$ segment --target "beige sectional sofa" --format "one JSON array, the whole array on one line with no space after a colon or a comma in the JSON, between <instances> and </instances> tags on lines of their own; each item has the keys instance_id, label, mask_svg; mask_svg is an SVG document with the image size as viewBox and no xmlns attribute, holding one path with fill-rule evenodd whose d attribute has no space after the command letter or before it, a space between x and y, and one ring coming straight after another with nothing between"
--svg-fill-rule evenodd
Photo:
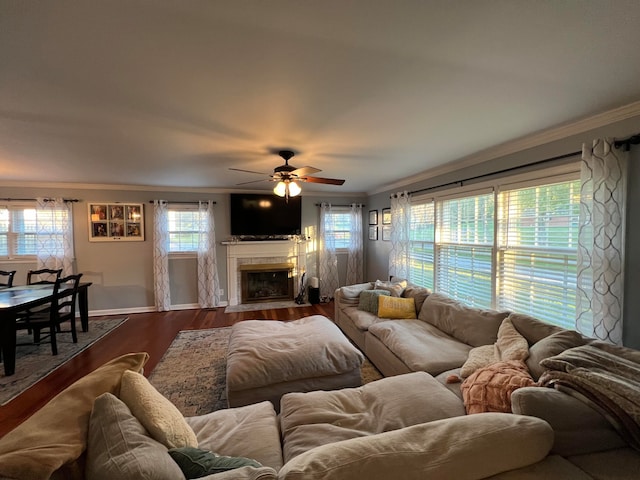
<instances>
[{"instance_id":1,"label":"beige sectional sofa","mask_svg":"<svg viewBox=\"0 0 640 480\"><path fill-rule=\"evenodd\" d=\"M474 380L481 377L482 370L472 363L483 351L495 356L507 325L516 331L525 348L516 357L524 362L531 377L530 386L523 388L512 387L507 396L511 412L543 419L554 429L554 442L544 468L540 465L531 467L527 476L513 473L505 478L640 478L640 456L635 432L620 431L620 424L598 405L576 394L558 384L555 388L542 388L537 382L544 373L546 364L570 351L595 349L596 357L601 352L614 360L618 359L634 372L640 371L640 352L603 343L522 314L470 308L446 296L400 282L383 282L377 281L339 288L335 293L335 322L385 376L404 375L410 372L426 372L438 381L431 386L434 391L445 389L455 394L456 401L463 406L462 390L468 382L462 383L471 367L477 368ZM392 295L415 299L415 319L382 318L358 307L360 294L364 291L388 288ZM640 394L640 375L624 380L629 392ZM639 424L639 415L625 422ZM563 474L547 472L546 465L553 465L552 470ZM398 284L405 288L397 289Z\"/></svg>"}]
</instances>

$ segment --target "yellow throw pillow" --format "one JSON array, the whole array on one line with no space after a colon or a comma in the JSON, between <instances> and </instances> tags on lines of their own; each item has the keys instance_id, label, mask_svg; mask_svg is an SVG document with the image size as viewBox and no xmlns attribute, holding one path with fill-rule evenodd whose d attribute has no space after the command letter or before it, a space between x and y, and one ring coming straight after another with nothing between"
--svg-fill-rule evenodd
<instances>
[{"instance_id":1,"label":"yellow throw pillow","mask_svg":"<svg viewBox=\"0 0 640 480\"><path fill-rule=\"evenodd\" d=\"M118 394L123 371L140 371L150 356L144 352L124 355L108 362L69 386L55 397L23 423L7 434L0 441L0 477L19 479L42 480L49 479L57 469L78 459L86 448L90 415L96 397L106 392Z\"/></svg>"},{"instance_id":2,"label":"yellow throw pillow","mask_svg":"<svg viewBox=\"0 0 640 480\"><path fill-rule=\"evenodd\" d=\"M378 308L378 317L392 319L416 319L415 302L414 298L406 298L387 296L381 296L377 299L379 303Z\"/></svg>"},{"instance_id":3,"label":"yellow throw pillow","mask_svg":"<svg viewBox=\"0 0 640 480\"><path fill-rule=\"evenodd\" d=\"M198 446L197 438L193 430L186 422L179 410L166 398L155 389L143 375L132 372L124 372L122 379L120 393L120 399L125 403L132 413L147 430L152 438L169 448L194 447Z\"/></svg>"}]
</instances>

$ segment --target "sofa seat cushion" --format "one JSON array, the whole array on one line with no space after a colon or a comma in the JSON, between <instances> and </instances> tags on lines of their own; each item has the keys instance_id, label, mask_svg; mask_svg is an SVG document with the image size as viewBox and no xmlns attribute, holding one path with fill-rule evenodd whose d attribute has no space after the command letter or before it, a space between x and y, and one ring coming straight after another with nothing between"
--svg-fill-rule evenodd
<instances>
[{"instance_id":1,"label":"sofa seat cushion","mask_svg":"<svg viewBox=\"0 0 640 480\"><path fill-rule=\"evenodd\" d=\"M623 448L592 453L587 455L571 456L566 459L588 474L594 479L635 479L640 478L640 452L628 447Z\"/></svg>"},{"instance_id":2,"label":"sofa seat cushion","mask_svg":"<svg viewBox=\"0 0 640 480\"><path fill-rule=\"evenodd\" d=\"M435 376L446 370L461 367L465 362L472 347L454 338L428 323L418 320L389 320L376 323L369 327L369 333L376 337L393 353L408 366L411 371L424 371Z\"/></svg>"},{"instance_id":3,"label":"sofa seat cushion","mask_svg":"<svg viewBox=\"0 0 640 480\"><path fill-rule=\"evenodd\" d=\"M309 450L288 462L279 473L279 480L292 480L378 479L401 478L405 480L443 479L483 479L499 473L537 463L547 455L553 441L553 432L547 423L537 418L495 413L481 415L463 416L423 423L398 430L331 443Z\"/></svg>"},{"instance_id":4,"label":"sofa seat cushion","mask_svg":"<svg viewBox=\"0 0 640 480\"><path fill-rule=\"evenodd\" d=\"M431 376L423 371L385 378L360 387L327 392L291 393L284 396L281 401L281 421L284 457L286 462L315 447L338 441L395 430L412 425L465 414L464 408L459 399Z\"/></svg>"},{"instance_id":5,"label":"sofa seat cushion","mask_svg":"<svg viewBox=\"0 0 640 480\"><path fill-rule=\"evenodd\" d=\"M127 354L112 360L75 382L57 395L28 419L0 440L0 476L19 479L26 478L31 480L48 479L54 471L66 464L76 461L86 448L90 414L96 397L106 392L119 395L122 373L127 370L140 371L150 356L145 352Z\"/></svg>"},{"instance_id":6,"label":"sofa seat cushion","mask_svg":"<svg viewBox=\"0 0 640 480\"><path fill-rule=\"evenodd\" d=\"M220 410L204 415L185 418L187 422L196 434L199 448L206 449L221 455L239 457L247 457L255 460L261 464L277 470L283 466L279 427L275 411L272 403L266 401L248 406Z\"/></svg>"},{"instance_id":7,"label":"sofa seat cushion","mask_svg":"<svg viewBox=\"0 0 640 480\"><path fill-rule=\"evenodd\" d=\"M355 307L344 307L343 311L351 320L355 327L364 332L368 330L370 326L379 321L379 318L375 314L365 311L360 310Z\"/></svg>"},{"instance_id":8,"label":"sofa seat cushion","mask_svg":"<svg viewBox=\"0 0 640 480\"><path fill-rule=\"evenodd\" d=\"M470 307L442 294L434 293L426 298L418 318L433 325L439 329L466 344L476 347L496 343L498 330L503 320L508 316L508 312L501 312Z\"/></svg>"},{"instance_id":9,"label":"sofa seat cushion","mask_svg":"<svg viewBox=\"0 0 640 480\"><path fill-rule=\"evenodd\" d=\"M594 480L592 477L567 460L557 455L549 455L541 461L528 466L504 472L487 478L486 480L534 480L538 479L551 480Z\"/></svg>"}]
</instances>

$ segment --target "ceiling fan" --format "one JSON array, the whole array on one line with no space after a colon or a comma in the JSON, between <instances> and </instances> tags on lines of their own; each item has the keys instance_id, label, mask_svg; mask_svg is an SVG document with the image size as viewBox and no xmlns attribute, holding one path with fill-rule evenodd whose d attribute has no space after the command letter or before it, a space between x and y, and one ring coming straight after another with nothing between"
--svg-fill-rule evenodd
<instances>
[{"instance_id":1,"label":"ceiling fan","mask_svg":"<svg viewBox=\"0 0 640 480\"><path fill-rule=\"evenodd\" d=\"M230 168L230 170L265 175L269 175L269 181L278 182L274 189L274 193L279 196L287 198L296 196L301 193L301 189L297 182L305 182L335 185L343 185L346 180L309 176L322 170L309 166L297 168L287 163L296 153L291 150L280 150L276 152L280 157L284 159L285 163L275 168L273 174L267 174L260 172L235 168ZM240 183L239 185L254 183L266 180L267 179L258 180Z\"/></svg>"}]
</instances>

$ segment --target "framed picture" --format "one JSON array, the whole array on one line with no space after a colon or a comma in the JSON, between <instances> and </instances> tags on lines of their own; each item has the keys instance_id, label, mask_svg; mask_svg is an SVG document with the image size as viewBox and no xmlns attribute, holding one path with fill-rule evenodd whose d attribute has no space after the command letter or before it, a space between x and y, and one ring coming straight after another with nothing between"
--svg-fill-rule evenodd
<instances>
[{"instance_id":1,"label":"framed picture","mask_svg":"<svg viewBox=\"0 0 640 480\"><path fill-rule=\"evenodd\" d=\"M378 240L378 227L376 226L370 226L369 229L369 240Z\"/></svg>"},{"instance_id":2,"label":"framed picture","mask_svg":"<svg viewBox=\"0 0 640 480\"><path fill-rule=\"evenodd\" d=\"M386 208L382 209L382 224L385 225L390 225L391 223L391 215L390 208Z\"/></svg>"},{"instance_id":3,"label":"framed picture","mask_svg":"<svg viewBox=\"0 0 640 480\"><path fill-rule=\"evenodd\" d=\"M390 241L391 233L391 226L383 226L382 229L382 240L385 241Z\"/></svg>"},{"instance_id":4,"label":"framed picture","mask_svg":"<svg viewBox=\"0 0 640 480\"><path fill-rule=\"evenodd\" d=\"M143 204L113 203L105 203L91 202L88 204L89 226L89 242L126 241L144 241L144 217Z\"/></svg>"},{"instance_id":5,"label":"framed picture","mask_svg":"<svg viewBox=\"0 0 640 480\"><path fill-rule=\"evenodd\" d=\"M377 225L378 223L378 211L376 210L370 210L369 213L369 225Z\"/></svg>"}]
</instances>

